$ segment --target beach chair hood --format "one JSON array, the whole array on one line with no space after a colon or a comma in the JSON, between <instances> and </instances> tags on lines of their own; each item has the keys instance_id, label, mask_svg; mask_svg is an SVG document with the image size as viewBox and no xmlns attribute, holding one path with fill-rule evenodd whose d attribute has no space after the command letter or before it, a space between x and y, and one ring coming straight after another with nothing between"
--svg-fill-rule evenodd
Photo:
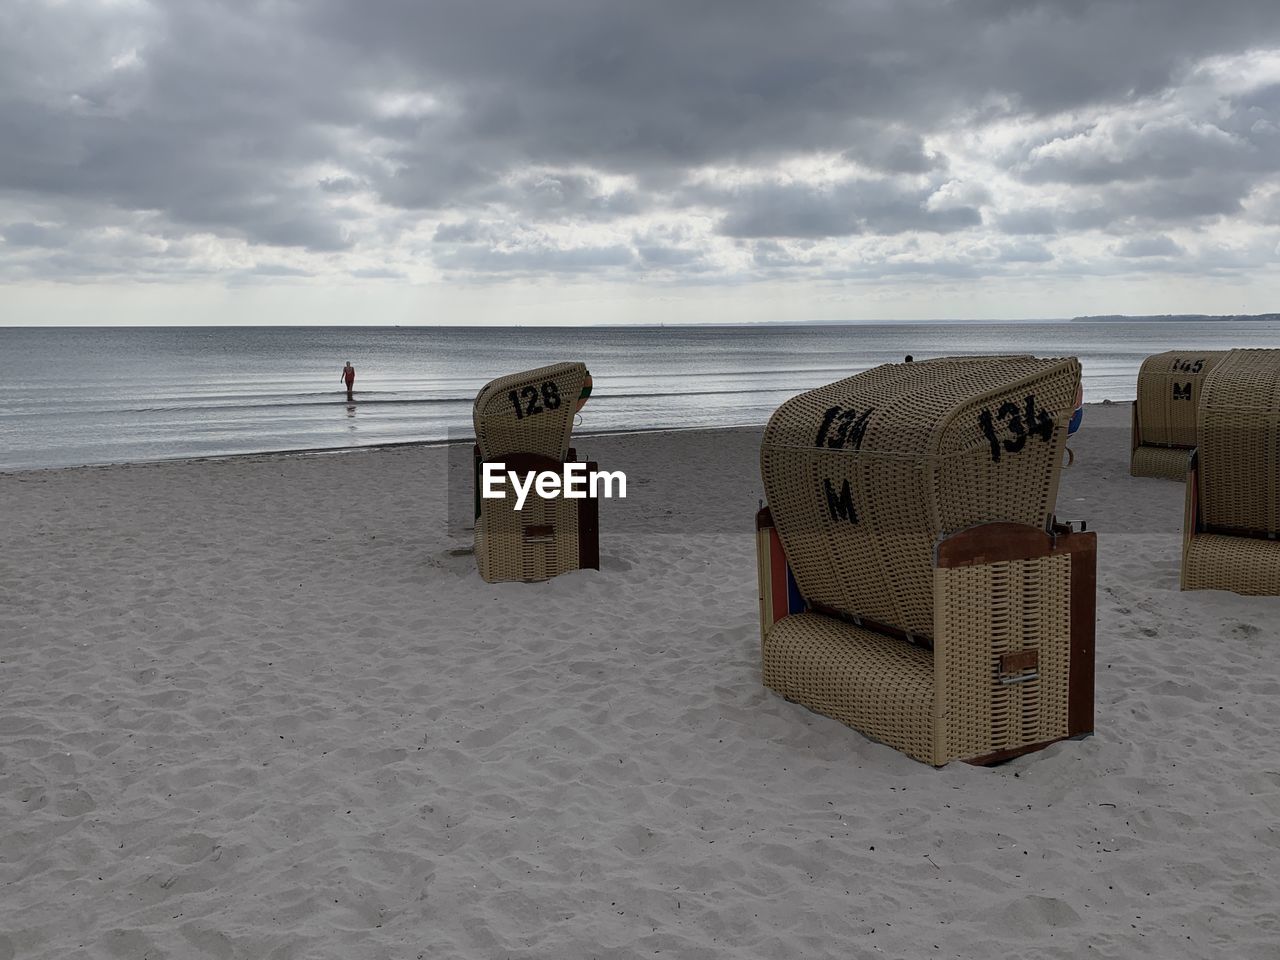
<instances>
[{"instance_id":1,"label":"beach chair hood","mask_svg":"<svg viewBox=\"0 0 1280 960\"><path fill-rule=\"evenodd\" d=\"M567 456L574 416L582 392L589 376L586 366L578 361L551 365L498 378L487 384L478 394L473 407L473 421L477 443L484 459L490 460L514 453L534 453L562 462Z\"/></svg>"},{"instance_id":2,"label":"beach chair hood","mask_svg":"<svg viewBox=\"0 0 1280 960\"><path fill-rule=\"evenodd\" d=\"M1076 358L1044 359L1027 356L949 358L881 366L792 398L777 409L766 427L761 450L761 471L772 515L801 592L809 603L849 618L863 619L928 639L933 631L933 550L940 537L986 522L1007 521L1048 529L1053 516L1065 442L1082 374Z\"/></svg>"}]
</instances>

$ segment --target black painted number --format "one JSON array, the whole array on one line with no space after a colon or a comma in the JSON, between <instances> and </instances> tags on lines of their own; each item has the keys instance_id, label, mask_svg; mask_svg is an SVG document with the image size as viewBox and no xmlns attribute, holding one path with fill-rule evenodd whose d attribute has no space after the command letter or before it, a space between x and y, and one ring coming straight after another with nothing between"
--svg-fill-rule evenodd
<instances>
[{"instance_id":1,"label":"black painted number","mask_svg":"<svg viewBox=\"0 0 1280 960\"><path fill-rule=\"evenodd\" d=\"M860 450L868 425L868 419L875 408L868 408L860 414L853 408L846 409L839 406L833 406L827 410L818 431L815 446L836 449L847 447Z\"/></svg>"},{"instance_id":2,"label":"black painted number","mask_svg":"<svg viewBox=\"0 0 1280 960\"><path fill-rule=\"evenodd\" d=\"M1021 408L1012 401L1007 401L1000 406L994 416L990 410L983 410L979 416L979 425L990 446L992 462L999 462L1003 452L1016 453L1024 448L1029 437L1037 437L1045 443L1052 438L1055 423L1046 411L1037 408L1034 395L1027 395ZM998 433L997 423L1004 429Z\"/></svg>"},{"instance_id":3,"label":"black painted number","mask_svg":"<svg viewBox=\"0 0 1280 960\"><path fill-rule=\"evenodd\" d=\"M533 385L526 386L519 391L513 390L508 393L508 397L514 409L517 419L538 414L547 410L556 410L561 404L561 397L556 383L551 380L542 384L540 389Z\"/></svg>"},{"instance_id":4,"label":"black painted number","mask_svg":"<svg viewBox=\"0 0 1280 960\"><path fill-rule=\"evenodd\" d=\"M1186 359L1179 357L1173 360L1171 368L1174 372L1195 373L1199 373L1202 369L1205 362L1203 358L1198 358L1194 360Z\"/></svg>"}]
</instances>

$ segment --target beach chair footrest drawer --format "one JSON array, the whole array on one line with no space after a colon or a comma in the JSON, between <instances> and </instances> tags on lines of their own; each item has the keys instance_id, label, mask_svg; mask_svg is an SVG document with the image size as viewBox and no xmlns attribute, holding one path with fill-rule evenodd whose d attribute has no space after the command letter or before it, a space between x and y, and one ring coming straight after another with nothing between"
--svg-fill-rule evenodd
<instances>
[{"instance_id":1,"label":"beach chair footrest drawer","mask_svg":"<svg viewBox=\"0 0 1280 960\"><path fill-rule=\"evenodd\" d=\"M780 619L766 634L763 646L763 678L766 685L785 698L838 721L926 763L934 763L933 734L934 675L931 652L910 643L819 614L801 613Z\"/></svg>"}]
</instances>

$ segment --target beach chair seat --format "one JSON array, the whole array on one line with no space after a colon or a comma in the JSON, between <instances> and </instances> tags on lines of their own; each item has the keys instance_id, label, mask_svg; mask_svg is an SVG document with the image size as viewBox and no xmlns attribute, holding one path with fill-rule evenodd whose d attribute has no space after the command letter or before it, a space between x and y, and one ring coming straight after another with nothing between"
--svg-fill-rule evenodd
<instances>
[{"instance_id":1,"label":"beach chair seat","mask_svg":"<svg viewBox=\"0 0 1280 960\"><path fill-rule=\"evenodd\" d=\"M1021 357L954 358L882 367L789 400L770 418L760 456L769 505L757 517L764 683L780 695L847 724L926 763L940 765L955 759L987 763L1092 731L1093 652L1096 543L1093 535L1054 524L1053 511L1064 443L1079 384L1079 362Z\"/></svg>"},{"instance_id":2,"label":"beach chair seat","mask_svg":"<svg viewBox=\"0 0 1280 960\"><path fill-rule=\"evenodd\" d=\"M599 568L598 502L593 495L580 499L562 496L542 497L531 487L519 511L509 484L504 489L511 495L501 500L481 497L481 480L485 463L499 464L524 478L531 472L549 471L562 475L565 464L583 462L588 472L598 469L596 463L580 461L569 445L574 415L591 379L582 363L560 363L499 378L486 385L478 394L472 411L476 440L474 455L475 516L474 552L479 572L486 582L546 580L572 570Z\"/></svg>"},{"instance_id":3,"label":"beach chair seat","mask_svg":"<svg viewBox=\"0 0 1280 960\"><path fill-rule=\"evenodd\" d=\"M1140 368L1132 417L1130 472L1132 476L1185 480L1188 468L1188 454L1196 445L1197 408L1204 381L1230 351L1174 350L1146 357Z\"/></svg>"},{"instance_id":4,"label":"beach chair seat","mask_svg":"<svg viewBox=\"0 0 1280 960\"><path fill-rule=\"evenodd\" d=\"M933 741L935 688L932 652L901 639L815 613L802 613L784 617L767 633L763 646L763 677L765 685L783 697L854 728L913 757L931 762L935 754Z\"/></svg>"},{"instance_id":5,"label":"beach chair seat","mask_svg":"<svg viewBox=\"0 0 1280 960\"><path fill-rule=\"evenodd\" d=\"M1184 518L1184 541L1181 583L1183 590L1220 589L1247 595L1280 596L1280 350L1243 349L1231 351L1204 382L1198 408L1198 445L1192 457Z\"/></svg>"},{"instance_id":6,"label":"beach chair seat","mask_svg":"<svg viewBox=\"0 0 1280 960\"><path fill-rule=\"evenodd\" d=\"M1188 462L1191 450L1189 448L1156 446L1147 444L1137 444L1132 448L1130 474L1135 477L1141 477L1185 480L1188 470Z\"/></svg>"},{"instance_id":7,"label":"beach chair seat","mask_svg":"<svg viewBox=\"0 0 1280 960\"><path fill-rule=\"evenodd\" d=\"M1280 541L1267 539L1206 533L1187 538L1183 560L1183 590L1213 589L1229 591L1244 595L1267 596L1280 596Z\"/></svg>"}]
</instances>

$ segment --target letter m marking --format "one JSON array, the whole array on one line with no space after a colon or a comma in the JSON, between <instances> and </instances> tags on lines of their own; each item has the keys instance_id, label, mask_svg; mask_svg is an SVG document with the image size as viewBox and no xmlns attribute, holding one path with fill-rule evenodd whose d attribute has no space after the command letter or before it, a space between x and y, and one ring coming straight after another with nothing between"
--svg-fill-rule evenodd
<instances>
[{"instance_id":1,"label":"letter m marking","mask_svg":"<svg viewBox=\"0 0 1280 960\"><path fill-rule=\"evenodd\" d=\"M828 508L832 521L838 521L843 520L851 524L857 524L859 520L853 501L849 480L845 478L838 495L830 479L824 479L823 484Z\"/></svg>"}]
</instances>

